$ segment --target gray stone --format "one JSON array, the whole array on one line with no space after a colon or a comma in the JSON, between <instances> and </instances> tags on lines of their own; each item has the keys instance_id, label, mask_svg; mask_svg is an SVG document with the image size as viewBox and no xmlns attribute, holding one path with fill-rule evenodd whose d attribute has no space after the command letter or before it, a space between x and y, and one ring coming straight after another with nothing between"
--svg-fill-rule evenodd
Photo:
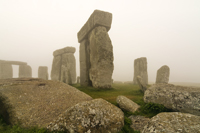
<instances>
[{"instance_id":1,"label":"gray stone","mask_svg":"<svg viewBox=\"0 0 200 133\"><path fill-rule=\"evenodd\" d=\"M89 46L89 44L86 38L85 40L83 40L80 44L79 52L80 68L80 82L81 86L90 86L92 85L91 81L89 77L90 61Z\"/></svg>"},{"instance_id":2,"label":"gray stone","mask_svg":"<svg viewBox=\"0 0 200 133\"><path fill-rule=\"evenodd\" d=\"M16 61L10 61L0 60L0 65L2 63L12 65L27 65L27 63L26 62Z\"/></svg>"},{"instance_id":3,"label":"gray stone","mask_svg":"<svg viewBox=\"0 0 200 133\"><path fill-rule=\"evenodd\" d=\"M136 84L137 84L137 76L140 76L143 80L144 84L148 84L148 80L147 65L147 61L146 57L140 57L142 58L138 58L134 60L134 74L133 83Z\"/></svg>"},{"instance_id":4,"label":"gray stone","mask_svg":"<svg viewBox=\"0 0 200 133\"><path fill-rule=\"evenodd\" d=\"M166 65L163 66L159 69L157 71L156 83L168 83L169 82L170 68Z\"/></svg>"},{"instance_id":5,"label":"gray stone","mask_svg":"<svg viewBox=\"0 0 200 133\"><path fill-rule=\"evenodd\" d=\"M74 47L64 47L66 48L59 49L53 52L53 56L56 56L61 55L65 53L70 53L74 54L76 50Z\"/></svg>"},{"instance_id":6,"label":"gray stone","mask_svg":"<svg viewBox=\"0 0 200 133\"><path fill-rule=\"evenodd\" d=\"M77 84L80 84L80 77L78 75L77 80Z\"/></svg>"},{"instance_id":7,"label":"gray stone","mask_svg":"<svg viewBox=\"0 0 200 133\"><path fill-rule=\"evenodd\" d=\"M61 131L73 133L77 132L78 133L106 133L115 133L119 132L124 125L124 113L118 108L112 104L102 99L95 99L93 100L84 102L76 104L76 105L71 107L66 110L64 114L59 116L54 122L49 124L47 127L50 131L55 131L53 132Z\"/></svg>"},{"instance_id":8,"label":"gray stone","mask_svg":"<svg viewBox=\"0 0 200 133\"><path fill-rule=\"evenodd\" d=\"M196 115L200 115L200 88L185 87L181 86L176 86L171 84L167 84L161 83L159 84L155 84L150 87L145 91L144 96L144 101L147 103L151 102L154 103L162 104L167 108L177 111L183 112L186 113L190 113Z\"/></svg>"},{"instance_id":9,"label":"gray stone","mask_svg":"<svg viewBox=\"0 0 200 133\"><path fill-rule=\"evenodd\" d=\"M137 82L139 86L141 91L144 92L147 90L147 85L145 84L144 83L143 79L139 76L137 76Z\"/></svg>"},{"instance_id":10,"label":"gray stone","mask_svg":"<svg viewBox=\"0 0 200 133\"><path fill-rule=\"evenodd\" d=\"M13 69L11 64L8 64L0 62L0 79L5 79L14 77L13 76Z\"/></svg>"},{"instance_id":11,"label":"gray stone","mask_svg":"<svg viewBox=\"0 0 200 133\"><path fill-rule=\"evenodd\" d=\"M88 20L81 29L78 33L77 35L78 37L78 42L81 43L83 39L84 40L86 37L87 39L87 36L91 30L95 28L97 26L102 26L106 27L106 31L110 31L109 30L111 26L112 20L112 14L110 13L98 10L95 10L91 15Z\"/></svg>"},{"instance_id":12,"label":"gray stone","mask_svg":"<svg viewBox=\"0 0 200 133\"><path fill-rule=\"evenodd\" d=\"M116 100L116 101L120 108L127 111L135 113L133 112L137 111L140 106L131 100L124 96L118 96Z\"/></svg>"},{"instance_id":13,"label":"gray stone","mask_svg":"<svg viewBox=\"0 0 200 133\"><path fill-rule=\"evenodd\" d=\"M51 74L51 80L53 80L60 81L61 77L60 79L61 73L61 59L62 61L61 55L57 55L59 56L55 56L53 59L52 67Z\"/></svg>"},{"instance_id":14,"label":"gray stone","mask_svg":"<svg viewBox=\"0 0 200 133\"><path fill-rule=\"evenodd\" d=\"M91 79L93 87L98 88L111 88L112 82L112 75L114 67L113 60L113 47L109 36L105 27L99 26L97 27L95 27L91 32L89 36L90 52L90 59L91 67L89 71L90 81Z\"/></svg>"},{"instance_id":15,"label":"gray stone","mask_svg":"<svg viewBox=\"0 0 200 133\"><path fill-rule=\"evenodd\" d=\"M28 78L32 77L32 68L28 65L19 65L19 78Z\"/></svg>"},{"instance_id":16,"label":"gray stone","mask_svg":"<svg viewBox=\"0 0 200 133\"><path fill-rule=\"evenodd\" d=\"M142 131L144 127L148 122L150 119L151 118L147 118L143 116L136 116L132 115L128 118L131 119L132 123L130 127L135 130L138 131L142 132Z\"/></svg>"},{"instance_id":17,"label":"gray stone","mask_svg":"<svg viewBox=\"0 0 200 133\"><path fill-rule=\"evenodd\" d=\"M38 71L38 78L42 78L43 79L48 80L48 67L46 66L39 66Z\"/></svg>"},{"instance_id":18,"label":"gray stone","mask_svg":"<svg viewBox=\"0 0 200 133\"><path fill-rule=\"evenodd\" d=\"M197 116L185 113L176 112L164 113L166 112L162 113L161 113L151 118L151 119L148 123L144 128L142 132L143 133L200 133L200 116Z\"/></svg>"}]
</instances>

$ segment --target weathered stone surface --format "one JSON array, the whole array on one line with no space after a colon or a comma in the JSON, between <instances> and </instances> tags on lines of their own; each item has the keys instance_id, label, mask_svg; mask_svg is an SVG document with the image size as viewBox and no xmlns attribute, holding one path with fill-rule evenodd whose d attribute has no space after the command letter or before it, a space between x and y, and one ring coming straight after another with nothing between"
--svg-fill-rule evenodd
<instances>
[{"instance_id":1,"label":"weathered stone surface","mask_svg":"<svg viewBox=\"0 0 200 133\"><path fill-rule=\"evenodd\" d=\"M83 40L80 44L79 52L80 68L80 82L81 86L88 86L92 85L91 81L89 77L90 62L89 45L89 41L88 43L87 39Z\"/></svg>"},{"instance_id":2,"label":"weathered stone surface","mask_svg":"<svg viewBox=\"0 0 200 133\"><path fill-rule=\"evenodd\" d=\"M54 123L49 124L47 128L51 131L67 131L71 133L76 133L74 132L81 133L116 133L120 131L124 124L124 113L118 108L112 104L102 99L95 99L93 100L80 103L79 103L72 107L67 109L64 114L65 115L60 115L60 117L53 122Z\"/></svg>"},{"instance_id":3,"label":"weathered stone surface","mask_svg":"<svg viewBox=\"0 0 200 133\"><path fill-rule=\"evenodd\" d=\"M77 80L77 84L80 84L80 77L78 75Z\"/></svg>"},{"instance_id":4,"label":"weathered stone surface","mask_svg":"<svg viewBox=\"0 0 200 133\"><path fill-rule=\"evenodd\" d=\"M147 85L145 84L144 83L141 77L139 76L137 76L137 82L139 86L141 91L144 92L147 90Z\"/></svg>"},{"instance_id":5,"label":"weathered stone surface","mask_svg":"<svg viewBox=\"0 0 200 133\"><path fill-rule=\"evenodd\" d=\"M127 111L132 112L134 113L136 110L137 112L137 110L140 106L131 100L124 96L118 96L116 100L116 101L119 105L120 108Z\"/></svg>"},{"instance_id":6,"label":"weathered stone surface","mask_svg":"<svg viewBox=\"0 0 200 133\"><path fill-rule=\"evenodd\" d=\"M13 76L13 70L12 65L4 63L0 63L0 79L5 79L14 77Z\"/></svg>"},{"instance_id":7,"label":"weathered stone surface","mask_svg":"<svg viewBox=\"0 0 200 133\"><path fill-rule=\"evenodd\" d=\"M142 131L144 127L148 122L150 119L143 116L136 116L132 115L128 118L131 119L132 123L130 127L135 130L138 131L142 132Z\"/></svg>"},{"instance_id":8,"label":"weathered stone surface","mask_svg":"<svg viewBox=\"0 0 200 133\"><path fill-rule=\"evenodd\" d=\"M113 60L113 49L111 41L107 32L106 28L101 26L97 26L99 27L95 27L91 32L89 36L90 52L90 59L91 67L89 71L90 81L91 79L93 87L98 88L111 88L112 80L112 75L114 67Z\"/></svg>"},{"instance_id":9,"label":"weathered stone surface","mask_svg":"<svg viewBox=\"0 0 200 133\"><path fill-rule=\"evenodd\" d=\"M12 65L27 65L27 63L26 62L16 61L12 61L0 60L0 65L2 63Z\"/></svg>"},{"instance_id":10,"label":"weathered stone surface","mask_svg":"<svg viewBox=\"0 0 200 133\"><path fill-rule=\"evenodd\" d=\"M76 64L75 57L73 53L64 53L66 54L62 54L61 71L61 80L62 82L70 84L74 84L76 81Z\"/></svg>"},{"instance_id":11,"label":"weathered stone surface","mask_svg":"<svg viewBox=\"0 0 200 133\"><path fill-rule=\"evenodd\" d=\"M154 103L162 104L167 108L182 112L189 113L196 115L200 115L200 88L185 87L181 86L177 86L170 84L159 83L161 84L157 84L153 85L146 90L144 94L144 101L147 103L151 102Z\"/></svg>"},{"instance_id":12,"label":"weathered stone surface","mask_svg":"<svg viewBox=\"0 0 200 133\"><path fill-rule=\"evenodd\" d=\"M136 84L137 84L137 76L140 76L143 80L144 84L148 84L148 80L147 65L147 61L146 57L140 57L142 58L138 58L134 60L134 76L133 83Z\"/></svg>"},{"instance_id":13,"label":"weathered stone surface","mask_svg":"<svg viewBox=\"0 0 200 133\"><path fill-rule=\"evenodd\" d=\"M91 15L88 20L81 29L78 33L77 35L78 37L78 42L81 43L83 39L84 40L86 37L87 39L87 36L90 32L92 30L97 26L101 26L106 27L106 31L110 31L109 30L111 26L112 20L112 14L110 13L98 10L95 10Z\"/></svg>"},{"instance_id":14,"label":"weathered stone surface","mask_svg":"<svg viewBox=\"0 0 200 133\"><path fill-rule=\"evenodd\" d=\"M0 100L2 100L2 97L6 99L3 102L3 106L1 103L0 113L4 118L8 118L8 122L11 124L17 124L17 120L21 122L20 126L29 128L38 126L39 128L43 127L47 127L50 122L58 117L58 116L69 108L75 105L80 102L91 100L93 99L90 96L64 83L56 81L39 79L33 78L19 78L15 79L0 79ZM6 111L8 112L6 115ZM10 107L12 108L5 108Z\"/></svg>"},{"instance_id":15,"label":"weathered stone surface","mask_svg":"<svg viewBox=\"0 0 200 133\"><path fill-rule=\"evenodd\" d=\"M60 54L59 56L55 56L53 59L52 67L51 74L51 80L53 80L60 81L61 71L61 65L62 57Z\"/></svg>"},{"instance_id":16,"label":"weathered stone surface","mask_svg":"<svg viewBox=\"0 0 200 133\"><path fill-rule=\"evenodd\" d=\"M28 65L19 65L19 78L28 78L32 77L32 68Z\"/></svg>"},{"instance_id":17,"label":"weathered stone surface","mask_svg":"<svg viewBox=\"0 0 200 133\"><path fill-rule=\"evenodd\" d=\"M159 69L157 71L156 83L168 83L169 82L170 68L166 65L163 66Z\"/></svg>"},{"instance_id":18,"label":"weathered stone surface","mask_svg":"<svg viewBox=\"0 0 200 133\"><path fill-rule=\"evenodd\" d=\"M143 133L200 133L200 116L197 116L185 113L175 112L171 112L169 113L161 113L153 117L144 128L142 132Z\"/></svg>"},{"instance_id":19,"label":"weathered stone surface","mask_svg":"<svg viewBox=\"0 0 200 133\"><path fill-rule=\"evenodd\" d=\"M48 80L48 75L49 77L48 72L48 67L46 66L39 66L38 71L38 78L42 78L43 79Z\"/></svg>"},{"instance_id":20,"label":"weathered stone surface","mask_svg":"<svg viewBox=\"0 0 200 133\"><path fill-rule=\"evenodd\" d=\"M53 56L56 56L61 55L65 53L75 53L76 49L73 47L64 47L66 48L59 49L53 52Z\"/></svg>"}]
</instances>

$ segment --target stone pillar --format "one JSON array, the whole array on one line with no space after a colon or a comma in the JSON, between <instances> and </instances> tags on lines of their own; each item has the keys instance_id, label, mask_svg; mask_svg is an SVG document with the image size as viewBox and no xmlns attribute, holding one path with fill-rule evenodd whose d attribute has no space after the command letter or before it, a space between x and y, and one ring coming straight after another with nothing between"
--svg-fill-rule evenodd
<instances>
[{"instance_id":1,"label":"stone pillar","mask_svg":"<svg viewBox=\"0 0 200 133\"><path fill-rule=\"evenodd\" d=\"M1 63L0 64L0 79L5 79L14 77L13 76L13 69L11 64Z\"/></svg>"},{"instance_id":2,"label":"stone pillar","mask_svg":"<svg viewBox=\"0 0 200 133\"><path fill-rule=\"evenodd\" d=\"M147 61L146 57L140 57L142 58L135 59L134 62L134 73L133 84L138 84L137 81L137 76L139 76L143 79L143 83L147 85L148 84L148 80L147 65Z\"/></svg>"},{"instance_id":3,"label":"stone pillar","mask_svg":"<svg viewBox=\"0 0 200 133\"><path fill-rule=\"evenodd\" d=\"M168 83L169 82L170 68L166 65L163 66L159 69L157 71L156 83Z\"/></svg>"},{"instance_id":4,"label":"stone pillar","mask_svg":"<svg viewBox=\"0 0 200 133\"><path fill-rule=\"evenodd\" d=\"M76 63L74 54L75 52L75 48L73 47L65 47L65 48L54 51L53 55L54 55L53 63L52 65L51 76L51 80L57 80L68 84L72 84L76 83Z\"/></svg>"},{"instance_id":5,"label":"stone pillar","mask_svg":"<svg viewBox=\"0 0 200 133\"><path fill-rule=\"evenodd\" d=\"M26 78L31 78L32 76L32 68L28 65L19 65L19 78L23 78L21 77Z\"/></svg>"},{"instance_id":6,"label":"stone pillar","mask_svg":"<svg viewBox=\"0 0 200 133\"><path fill-rule=\"evenodd\" d=\"M113 62L113 49L111 41L109 37L108 32L111 26L112 20L112 14L110 13L97 10L95 10L87 21L78 33L78 40L80 44L80 84L83 85L87 86L91 85L96 88L111 88L112 82L112 75L114 67Z\"/></svg>"},{"instance_id":7,"label":"stone pillar","mask_svg":"<svg viewBox=\"0 0 200 133\"><path fill-rule=\"evenodd\" d=\"M38 71L38 78L42 78L43 79L48 80L48 67L46 66L39 66Z\"/></svg>"}]
</instances>

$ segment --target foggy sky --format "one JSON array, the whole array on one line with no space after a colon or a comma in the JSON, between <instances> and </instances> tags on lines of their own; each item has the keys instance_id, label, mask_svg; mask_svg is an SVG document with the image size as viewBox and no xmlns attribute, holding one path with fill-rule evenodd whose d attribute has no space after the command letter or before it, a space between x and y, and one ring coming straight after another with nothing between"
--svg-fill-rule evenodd
<instances>
[{"instance_id":1,"label":"foggy sky","mask_svg":"<svg viewBox=\"0 0 200 133\"><path fill-rule=\"evenodd\" d=\"M51 73L51 69L53 57L53 51L64 47L71 46L76 48L75 56L76 60L76 67L77 77L80 73L79 60L79 44L77 38L77 33L85 23L94 10L97 9L109 12L113 14L113 18L111 28L109 32L113 47L114 57L114 66L113 79L116 81L133 81L133 63L136 58L143 57L147 57L148 67L148 77L150 82L155 82L157 70L164 65L168 65L170 68L170 82L200 82L200 0L111 0L27 0L0 0L0 60L7 60L27 62L32 68L33 77L38 77L38 66L48 66L48 72ZM18 77L18 67L13 65L14 73L14 77Z\"/></svg>"}]
</instances>

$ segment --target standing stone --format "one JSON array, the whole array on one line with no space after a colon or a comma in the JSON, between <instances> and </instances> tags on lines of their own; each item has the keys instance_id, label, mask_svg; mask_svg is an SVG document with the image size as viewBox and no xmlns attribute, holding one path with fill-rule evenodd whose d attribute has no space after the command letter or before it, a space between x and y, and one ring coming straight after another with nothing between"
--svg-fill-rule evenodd
<instances>
[{"instance_id":1,"label":"standing stone","mask_svg":"<svg viewBox=\"0 0 200 133\"><path fill-rule=\"evenodd\" d=\"M54 55L53 63L52 65L51 78L52 80L56 80L69 84L74 84L76 81L76 63L74 54L75 52L75 48L73 47L67 47L54 51L53 55Z\"/></svg>"},{"instance_id":2,"label":"standing stone","mask_svg":"<svg viewBox=\"0 0 200 133\"><path fill-rule=\"evenodd\" d=\"M28 78L32 77L32 68L28 65L19 65L19 78L25 77Z\"/></svg>"},{"instance_id":3,"label":"standing stone","mask_svg":"<svg viewBox=\"0 0 200 133\"><path fill-rule=\"evenodd\" d=\"M110 13L97 10L95 10L89 18L85 25L84 25L78 33L78 40L80 44L80 84L84 86L88 86L92 84L93 87L98 88L111 88L112 80L112 75L114 67L113 62L113 49L111 41L109 37L108 32L111 26L112 18L112 14Z\"/></svg>"},{"instance_id":4,"label":"standing stone","mask_svg":"<svg viewBox=\"0 0 200 133\"><path fill-rule=\"evenodd\" d=\"M111 88L112 80L112 74L114 69L113 58L113 49L111 41L107 32L106 28L101 26L99 26L92 30L92 31L90 35L89 34L90 52L90 59L91 67L89 73L90 78L92 82L92 85L96 88Z\"/></svg>"},{"instance_id":5,"label":"standing stone","mask_svg":"<svg viewBox=\"0 0 200 133\"><path fill-rule=\"evenodd\" d=\"M1 63L0 64L0 79L5 79L14 77L13 76L13 69L11 64Z\"/></svg>"},{"instance_id":6,"label":"standing stone","mask_svg":"<svg viewBox=\"0 0 200 133\"><path fill-rule=\"evenodd\" d=\"M156 83L168 83L169 82L170 68L166 65L163 66L159 69L157 71Z\"/></svg>"},{"instance_id":7,"label":"standing stone","mask_svg":"<svg viewBox=\"0 0 200 133\"><path fill-rule=\"evenodd\" d=\"M42 78L43 79L48 80L48 67L44 66L39 66L38 71L38 78Z\"/></svg>"},{"instance_id":8,"label":"standing stone","mask_svg":"<svg viewBox=\"0 0 200 133\"><path fill-rule=\"evenodd\" d=\"M139 76L143 79L143 83L147 85L148 84L148 80L147 65L147 61L146 57L140 57L142 58L135 59L134 62L134 73L133 84L137 84L137 76Z\"/></svg>"},{"instance_id":9,"label":"standing stone","mask_svg":"<svg viewBox=\"0 0 200 133\"><path fill-rule=\"evenodd\" d=\"M147 86L148 85L144 84L143 79L139 76L137 76L137 82L139 86L141 91L144 92L147 90Z\"/></svg>"},{"instance_id":10,"label":"standing stone","mask_svg":"<svg viewBox=\"0 0 200 133\"><path fill-rule=\"evenodd\" d=\"M80 77L78 75L77 80L77 84L81 83L80 82Z\"/></svg>"}]
</instances>

